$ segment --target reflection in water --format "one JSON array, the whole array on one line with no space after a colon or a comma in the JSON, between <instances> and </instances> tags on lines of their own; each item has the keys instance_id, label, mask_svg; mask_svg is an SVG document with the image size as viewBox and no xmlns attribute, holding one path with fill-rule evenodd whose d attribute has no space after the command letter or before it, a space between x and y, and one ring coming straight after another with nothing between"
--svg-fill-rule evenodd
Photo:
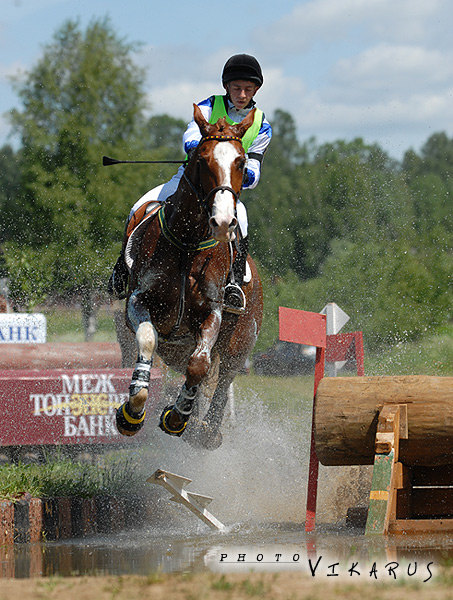
<instances>
[{"instance_id":1,"label":"reflection in water","mask_svg":"<svg viewBox=\"0 0 453 600\"><path fill-rule=\"evenodd\" d=\"M358 561L358 568L368 572L376 560L381 571L387 562L411 563L412 571L417 562L420 577L427 576L427 563L433 561L432 571L449 559L453 559L453 538L446 536L396 536L385 538L365 538L362 532L336 527L323 526L314 534L305 534L303 526L287 523L257 525L236 525L224 534L207 531L204 525L170 531L159 527L108 536L96 536L79 541L42 543L0 548L0 576L21 578L38 576L117 575L135 574L146 575L158 571L162 572L211 571L218 573L249 570L298 570L310 574L308 559L313 567L320 557L317 574L325 576L338 570L349 576L345 571Z\"/></svg>"},{"instance_id":2,"label":"reflection in water","mask_svg":"<svg viewBox=\"0 0 453 600\"><path fill-rule=\"evenodd\" d=\"M362 531L347 529L338 525L327 526L321 523L344 523L347 507L361 505L368 500L370 475L366 467L326 467L321 470L316 533L306 535L303 527L311 419L311 404L306 404L306 414L299 414L302 399L296 398L270 413L251 391L236 408L236 423L223 426L224 444L214 452L192 448L181 440L159 434L157 426L158 413L149 416L157 436L149 440L146 448L134 450L130 458L143 473L143 482L159 467L193 479L189 489L215 498L208 510L229 527L225 533L212 532L184 508L169 501L170 493L155 486L148 488L153 500L153 521L148 527L118 534L96 536L70 541L0 547L0 577L19 577L59 575L136 574L209 570L217 572L242 568L245 563L233 559L229 566L220 565L220 555L251 554L253 562L246 566L258 570L256 555L271 556L265 568L273 570L272 557L280 553L289 556L284 568L293 568L293 556L299 554L299 565L306 569L307 561L322 556L333 562L364 560L368 569L370 561L443 561L453 558L453 536L403 536L384 538L365 538Z\"/></svg>"}]
</instances>

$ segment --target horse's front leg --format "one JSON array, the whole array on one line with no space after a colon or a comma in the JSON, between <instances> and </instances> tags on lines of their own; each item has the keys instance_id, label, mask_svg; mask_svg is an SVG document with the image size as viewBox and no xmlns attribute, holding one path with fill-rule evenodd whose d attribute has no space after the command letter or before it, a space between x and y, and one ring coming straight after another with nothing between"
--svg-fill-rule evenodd
<instances>
[{"instance_id":1,"label":"horse's front leg","mask_svg":"<svg viewBox=\"0 0 453 600\"><path fill-rule=\"evenodd\" d=\"M170 435L181 436L185 429L193 409L199 386L208 373L211 365L211 352L214 345L217 340L220 329L221 321L221 311L215 308L203 323L201 327L197 345L189 359L186 374L186 380L174 405L167 406L162 413L159 425L164 432Z\"/></svg>"},{"instance_id":2,"label":"horse's front leg","mask_svg":"<svg viewBox=\"0 0 453 600\"><path fill-rule=\"evenodd\" d=\"M145 417L145 403L148 397L149 382L153 356L157 343L157 334L152 324L149 312L143 303L141 294L136 290L130 297L127 310L129 320L135 332L138 351L138 355L129 390L129 400L118 409L116 416L117 429L121 434L131 436L142 428Z\"/></svg>"}]
</instances>

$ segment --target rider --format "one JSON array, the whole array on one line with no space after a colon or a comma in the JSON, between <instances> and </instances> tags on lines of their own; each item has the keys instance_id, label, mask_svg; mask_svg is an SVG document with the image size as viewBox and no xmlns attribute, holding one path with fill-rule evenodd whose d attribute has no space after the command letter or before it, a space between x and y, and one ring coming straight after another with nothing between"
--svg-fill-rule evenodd
<instances>
[{"instance_id":1,"label":"rider","mask_svg":"<svg viewBox=\"0 0 453 600\"><path fill-rule=\"evenodd\" d=\"M225 64L222 74L222 84L226 91L224 96L212 96L198 104L206 120L211 123L216 123L219 118L226 117L230 124L241 122L255 106L253 98L263 83L262 70L256 58L247 54L238 54L231 57ZM256 110L255 121L250 128L251 132L243 142L247 158L242 189L253 189L259 182L263 157L272 136L272 130L262 111ZM244 203L237 201L237 215L240 231L239 247L225 291L224 304L227 310L238 312L245 308L245 297L241 287L245 273L248 250L247 215ZM170 181L149 191L135 203L129 215L128 224L134 219L138 221L137 216L144 213L138 210L151 201L164 201L175 192L184 171L184 166L181 166ZM124 260L124 250L123 250L110 277L108 289L110 294L119 298L125 298L128 278L128 270ZM189 157L201 140L201 132L193 119L189 124L183 136L184 149Z\"/></svg>"}]
</instances>

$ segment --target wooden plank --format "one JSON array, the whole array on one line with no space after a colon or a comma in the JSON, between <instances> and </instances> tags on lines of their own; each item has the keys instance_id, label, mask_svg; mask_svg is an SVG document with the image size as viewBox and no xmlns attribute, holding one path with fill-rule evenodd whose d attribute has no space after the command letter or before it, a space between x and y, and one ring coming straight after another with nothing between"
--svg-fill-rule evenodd
<instances>
[{"instance_id":1,"label":"wooden plank","mask_svg":"<svg viewBox=\"0 0 453 600\"><path fill-rule=\"evenodd\" d=\"M279 340L313 346L319 348L326 348L326 316L316 313L282 307L279 307Z\"/></svg>"},{"instance_id":2,"label":"wooden plank","mask_svg":"<svg viewBox=\"0 0 453 600\"><path fill-rule=\"evenodd\" d=\"M368 514L365 535L379 534L384 536L388 533L390 521L395 519L396 513L397 488L403 484L402 469L398 461L400 422L400 409L398 405L385 404L380 412L378 421L375 445L375 456Z\"/></svg>"},{"instance_id":3,"label":"wooden plank","mask_svg":"<svg viewBox=\"0 0 453 600\"><path fill-rule=\"evenodd\" d=\"M411 477L413 486L451 485L453 485L453 464L449 465L445 465L438 467L411 467L412 475Z\"/></svg>"},{"instance_id":4,"label":"wooden plank","mask_svg":"<svg viewBox=\"0 0 453 600\"><path fill-rule=\"evenodd\" d=\"M432 533L443 533L441 534L453 533L453 519L403 519L399 520L393 521L389 523L389 534L409 534Z\"/></svg>"},{"instance_id":5,"label":"wooden plank","mask_svg":"<svg viewBox=\"0 0 453 600\"><path fill-rule=\"evenodd\" d=\"M376 454L374 464L373 473L365 535L382 535L387 533L388 529L391 508L388 503L393 500L391 487L392 475L394 468L394 454L393 449L387 454Z\"/></svg>"},{"instance_id":6,"label":"wooden plank","mask_svg":"<svg viewBox=\"0 0 453 600\"><path fill-rule=\"evenodd\" d=\"M413 518L433 518L438 517L449 518L453 518L453 487L439 487L435 488L429 487L423 488L412 488L411 511Z\"/></svg>"}]
</instances>

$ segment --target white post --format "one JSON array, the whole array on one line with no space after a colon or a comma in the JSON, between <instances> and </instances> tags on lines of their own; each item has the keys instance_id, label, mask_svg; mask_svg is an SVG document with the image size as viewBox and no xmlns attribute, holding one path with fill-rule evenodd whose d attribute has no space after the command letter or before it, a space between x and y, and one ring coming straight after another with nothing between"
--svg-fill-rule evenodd
<instances>
[{"instance_id":1,"label":"white post","mask_svg":"<svg viewBox=\"0 0 453 600\"><path fill-rule=\"evenodd\" d=\"M349 320L351 318L335 303L329 303L319 312L326 315L326 335L334 335L338 333ZM337 371L343 367L346 361L340 361L332 362L326 361L325 370L327 376L335 377L337 375Z\"/></svg>"}]
</instances>

